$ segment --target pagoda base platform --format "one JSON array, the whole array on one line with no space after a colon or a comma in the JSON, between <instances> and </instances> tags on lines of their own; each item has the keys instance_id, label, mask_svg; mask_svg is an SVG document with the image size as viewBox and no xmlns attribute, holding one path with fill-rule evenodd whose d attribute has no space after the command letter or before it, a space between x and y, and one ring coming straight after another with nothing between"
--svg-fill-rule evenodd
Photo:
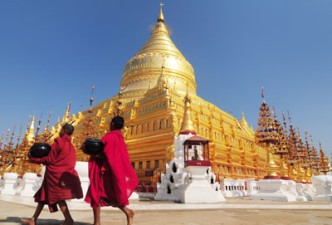
<instances>
[{"instance_id":1,"label":"pagoda base platform","mask_svg":"<svg viewBox=\"0 0 332 225\"><path fill-rule=\"evenodd\" d=\"M313 196L313 201L320 201L332 202L332 175L316 175L318 176L314 176L310 179L312 180L312 184L315 188L316 192L316 194L317 195Z\"/></svg>"},{"instance_id":2,"label":"pagoda base platform","mask_svg":"<svg viewBox=\"0 0 332 225\"><path fill-rule=\"evenodd\" d=\"M332 202L332 195L328 196L315 196L313 197L313 201L322 202Z\"/></svg>"},{"instance_id":3,"label":"pagoda base platform","mask_svg":"<svg viewBox=\"0 0 332 225\"><path fill-rule=\"evenodd\" d=\"M296 188L296 184L295 182L291 180L271 179L265 179L257 182L257 186L259 186L259 190L258 192L251 195L250 196L255 199L268 200L283 202L288 202L303 201L306 199L301 198L297 195Z\"/></svg>"}]
</instances>

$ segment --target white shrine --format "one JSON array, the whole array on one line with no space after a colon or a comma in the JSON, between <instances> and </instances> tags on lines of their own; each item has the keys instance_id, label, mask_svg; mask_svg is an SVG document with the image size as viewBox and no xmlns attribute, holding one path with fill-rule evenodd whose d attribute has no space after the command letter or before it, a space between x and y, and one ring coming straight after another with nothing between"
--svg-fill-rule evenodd
<instances>
[{"instance_id":1,"label":"white shrine","mask_svg":"<svg viewBox=\"0 0 332 225\"><path fill-rule=\"evenodd\" d=\"M187 94L185 98L185 110L180 133L178 137L175 137L174 144L174 157L170 162L166 164L166 173L161 175L161 181L158 185L155 200L167 200L184 203L216 203L226 201L220 190L220 184L216 181L216 177L212 172L209 157L209 141L197 135L193 128L193 124L191 118L190 99Z\"/></svg>"}]
</instances>

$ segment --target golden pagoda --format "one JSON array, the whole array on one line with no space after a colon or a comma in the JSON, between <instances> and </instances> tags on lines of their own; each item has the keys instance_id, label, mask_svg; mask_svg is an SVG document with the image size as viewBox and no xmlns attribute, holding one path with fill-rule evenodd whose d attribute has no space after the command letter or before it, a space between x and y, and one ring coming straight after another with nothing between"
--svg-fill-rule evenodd
<instances>
[{"instance_id":1,"label":"golden pagoda","mask_svg":"<svg viewBox=\"0 0 332 225\"><path fill-rule=\"evenodd\" d=\"M174 138L180 132L185 106L184 99L187 95L191 100L191 106L192 126L198 135L209 140L210 158L213 171L217 172L221 177L240 178L246 178L250 177L260 179L264 177L266 172L265 167L267 154L265 149L255 143L255 131L249 126L243 114L240 121L211 103L199 97L196 93L196 82L193 68L171 40L161 7L156 24L149 39L137 54L128 61L124 68L119 93L112 97L96 104L91 110L74 115L72 120L75 127L75 137L79 137L84 129L84 122L88 117L92 119L94 138L100 138L108 131L111 118L118 113L125 118L125 127L123 131L126 141L132 164L140 178L154 182L160 172L164 172L166 162L172 159L174 150ZM83 141L79 138L74 138L75 145L79 147Z\"/></svg>"},{"instance_id":2,"label":"golden pagoda","mask_svg":"<svg viewBox=\"0 0 332 225\"><path fill-rule=\"evenodd\" d=\"M269 105L265 102L263 90L262 92L263 101L260 108L258 123L258 127L256 133L257 142L267 150L267 173L264 179L280 179L278 162L275 161L274 153L275 154L277 153L278 145L280 143L280 124L276 117L274 119L272 116Z\"/></svg>"},{"instance_id":3,"label":"golden pagoda","mask_svg":"<svg viewBox=\"0 0 332 225\"><path fill-rule=\"evenodd\" d=\"M292 149L290 147L282 158L274 154L281 151L275 141L279 136L273 137L273 142L266 146L260 141L252 127L249 127L243 112L240 121L217 106L199 97L196 92L197 85L195 79L194 69L171 40L161 6L156 23L149 39L137 53L128 62L124 68L120 85L120 91L115 95L92 106L93 100L93 87L90 100L90 109L70 116L70 106L69 104L64 115L53 127L44 131L41 135L48 136L47 141L52 142L57 136L62 124L68 122L75 126L75 131L73 137L73 142L77 150L77 160L82 161L87 161L89 157L79 150L86 137L101 138L109 129L110 121L114 115L122 115L125 120L125 127L123 132L133 166L141 181L153 184L157 182L161 173L165 173L165 164L174 158L174 139L183 128L182 123L189 129L196 131L197 135L209 140L209 148L210 160L213 172L218 175L217 179L224 178L250 178L261 179L268 175L286 176L291 174L292 166L288 166ZM35 140L31 131L25 134L25 141L17 148L17 153L26 154L29 148ZM188 104L190 98L190 115L185 114L185 104ZM323 157L320 162L315 158L317 164L321 165L327 161ZM0 161L3 163L3 156Z\"/></svg>"}]
</instances>

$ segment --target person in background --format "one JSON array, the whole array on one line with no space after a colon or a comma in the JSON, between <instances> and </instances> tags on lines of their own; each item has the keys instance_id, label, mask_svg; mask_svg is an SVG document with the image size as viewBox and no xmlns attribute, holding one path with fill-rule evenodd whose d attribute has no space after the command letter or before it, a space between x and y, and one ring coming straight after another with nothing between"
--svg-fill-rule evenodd
<instances>
[{"instance_id":1,"label":"person in background","mask_svg":"<svg viewBox=\"0 0 332 225\"><path fill-rule=\"evenodd\" d=\"M38 204L34 214L30 219L21 219L22 224L35 225L38 218L45 204L48 205L50 212L54 212L58 211L57 204L65 217L65 219L62 225L71 225L75 223L71 215L65 200L77 198L82 198L83 194L78 174L75 169L76 161L76 154L75 149L71 141L71 136L74 131L74 127L72 125L65 123L62 127L59 134L60 137L55 140L51 147L51 151L47 156L39 158L33 158L30 156L30 161L34 163L46 165L45 175L41 186L34 196L35 200Z\"/></svg>"},{"instance_id":2,"label":"person in background","mask_svg":"<svg viewBox=\"0 0 332 225\"><path fill-rule=\"evenodd\" d=\"M138 178L131 164L125 142L121 130L124 125L124 119L120 116L114 116L110 124L110 130L102 139L104 146L104 152L96 156L91 156L89 162L89 174L90 184L84 201L89 202L93 210L94 218L94 225L100 225L100 211L102 206L110 206L117 207L126 214L127 221L127 225L133 225L134 210L127 207L129 204L129 197L136 188L138 184Z\"/></svg>"}]
</instances>

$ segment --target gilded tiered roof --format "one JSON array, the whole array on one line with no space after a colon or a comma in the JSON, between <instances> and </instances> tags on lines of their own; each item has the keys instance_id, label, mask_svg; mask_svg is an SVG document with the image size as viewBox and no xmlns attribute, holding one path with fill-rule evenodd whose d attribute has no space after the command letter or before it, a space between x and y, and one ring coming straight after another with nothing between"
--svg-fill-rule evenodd
<instances>
[{"instance_id":1,"label":"gilded tiered roof","mask_svg":"<svg viewBox=\"0 0 332 225\"><path fill-rule=\"evenodd\" d=\"M196 84L194 70L190 63L185 58L172 41L170 37L169 31L164 21L163 11L161 7L156 26L155 25L150 38L139 52L134 57L129 60L124 69L121 84L121 88L124 92L128 92L141 90L145 90L156 85L159 77L161 68L164 67L164 74L168 82L169 88L175 88L184 95L187 90L187 85L190 94L196 94Z\"/></svg>"}]
</instances>

